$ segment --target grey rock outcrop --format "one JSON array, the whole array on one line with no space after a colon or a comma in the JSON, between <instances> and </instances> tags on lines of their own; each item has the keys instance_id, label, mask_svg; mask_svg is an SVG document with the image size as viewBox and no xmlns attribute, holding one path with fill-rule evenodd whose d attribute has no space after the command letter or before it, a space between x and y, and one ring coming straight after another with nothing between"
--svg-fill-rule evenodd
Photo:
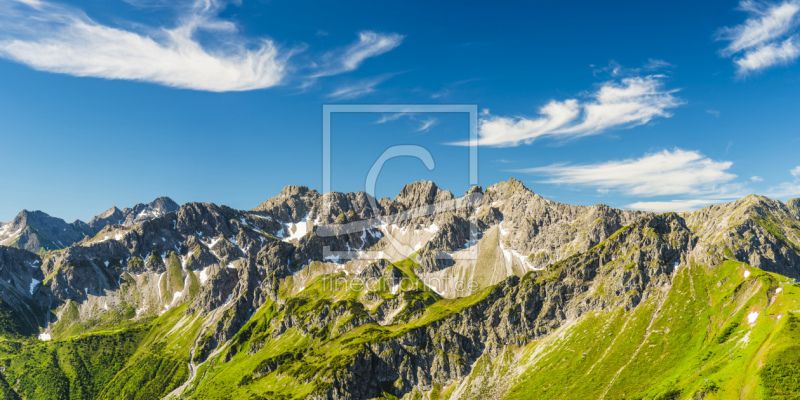
<instances>
[{"instance_id":1,"label":"grey rock outcrop","mask_svg":"<svg viewBox=\"0 0 800 400\"><path fill-rule=\"evenodd\" d=\"M800 219L800 198L795 198L786 202L787 207L791 210L794 216L798 219Z\"/></svg>"}]
</instances>

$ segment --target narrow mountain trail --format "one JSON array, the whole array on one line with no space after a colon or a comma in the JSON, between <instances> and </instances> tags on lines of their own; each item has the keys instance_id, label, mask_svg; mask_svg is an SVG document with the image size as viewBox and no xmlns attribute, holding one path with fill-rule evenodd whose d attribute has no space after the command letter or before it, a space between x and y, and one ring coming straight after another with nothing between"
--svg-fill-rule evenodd
<instances>
[{"instance_id":1,"label":"narrow mountain trail","mask_svg":"<svg viewBox=\"0 0 800 400\"><path fill-rule=\"evenodd\" d=\"M603 354L588 370L584 376L587 376L593 371L594 367L602 362L605 358L610 350L614 345L619 337L623 336L619 334L614 337L611 343L606 349ZM620 330L620 333L624 332L629 322L632 318L632 315L629 314Z\"/></svg>"},{"instance_id":2,"label":"narrow mountain trail","mask_svg":"<svg viewBox=\"0 0 800 400\"><path fill-rule=\"evenodd\" d=\"M616 380L630 363L634 360L652 333L652 327L657 318L659 317L661 309L669 294L662 292L661 297L656 308L653 313L646 329L645 334L641 342L629 359L627 363L620 368L611 380L603 393L598 399L604 399L610 389Z\"/></svg>"}]
</instances>

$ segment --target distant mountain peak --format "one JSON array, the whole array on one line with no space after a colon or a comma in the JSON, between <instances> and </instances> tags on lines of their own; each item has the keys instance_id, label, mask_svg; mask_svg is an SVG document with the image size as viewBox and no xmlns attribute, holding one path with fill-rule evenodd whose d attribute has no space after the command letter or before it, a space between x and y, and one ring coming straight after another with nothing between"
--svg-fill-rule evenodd
<instances>
[{"instance_id":1,"label":"distant mountain peak","mask_svg":"<svg viewBox=\"0 0 800 400\"><path fill-rule=\"evenodd\" d=\"M30 211L24 208L11 222L0 225L0 245L16 247L37 253L43 250L54 250L68 247L88 236L94 236L108 225L122 225L131 226L178 210L180 206L169 197L159 197L149 203L145 204L138 204L132 208L121 210L115 206L92 218L88 224L78 219L72 223L67 223L62 219L50 215L42 211Z\"/></svg>"}]
</instances>

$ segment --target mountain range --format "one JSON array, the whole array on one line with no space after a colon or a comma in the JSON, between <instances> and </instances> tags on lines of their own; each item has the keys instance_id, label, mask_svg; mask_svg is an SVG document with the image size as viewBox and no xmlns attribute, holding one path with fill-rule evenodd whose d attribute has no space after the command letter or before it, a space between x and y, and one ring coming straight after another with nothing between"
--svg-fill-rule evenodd
<instances>
[{"instance_id":1,"label":"mountain range","mask_svg":"<svg viewBox=\"0 0 800 400\"><path fill-rule=\"evenodd\" d=\"M34 211L22 210L13 221L6 223L0 223L0 245L24 249L35 253L66 248L88 236L94 236L105 227L112 224L130 226L179 210L178 204L168 197L161 197L147 204L138 204L132 208L119 209L114 207L92 218L88 223L78 220L68 224L62 219L53 217L41 211Z\"/></svg>"},{"instance_id":2,"label":"mountain range","mask_svg":"<svg viewBox=\"0 0 800 400\"><path fill-rule=\"evenodd\" d=\"M661 214L612 208L606 205L578 206L553 202L512 179L486 188L472 187L461 198L424 180L406 185L394 199L376 199L363 192L322 194L303 186L291 186L249 211L206 203L178 204L166 197L119 211L116 206L86 222L68 223L39 211L23 211L0 230L0 396L11 399L475 399L710 399L797 398L800 394L800 245L800 199L783 202L756 195L691 212Z\"/></svg>"}]
</instances>

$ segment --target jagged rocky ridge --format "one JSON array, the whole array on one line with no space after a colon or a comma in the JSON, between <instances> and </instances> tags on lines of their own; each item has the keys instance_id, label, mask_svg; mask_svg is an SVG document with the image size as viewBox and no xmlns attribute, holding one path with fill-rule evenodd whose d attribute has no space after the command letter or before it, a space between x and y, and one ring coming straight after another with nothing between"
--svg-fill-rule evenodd
<instances>
[{"instance_id":1,"label":"jagged rocky ridge","mask_svg":"<svg viewBox=\"0 0 800 400\"><path fill-rule=\"evenodd\" d=\"M167 197L161 197L147 204L138 204L132 208L119 209L114 207L99 215L92 218L88 224L78 219L70 224L61 219L53 217L41 211L34 211L22 210L13 221L6 223L0 223L0 245L24 249L35 253L66 248L83 239L87 236L91 237L95 235L106 226L114 224L132 226L177 210L178 206L173 200Z\"/></svg>"},{"instance_id":2,"label":"jagged rocky ridge","mask_svg":"<svg viewBox=\"0 0 800 400\"><path fill-rule=\"evenodd\" d=\"M143 211L120 213L114 208L92 220L99 231L64 250L38 254L0 246L1 303L15 317L7 333L62 338L108 323L108 314L119 314L116 320L146 321L159 315L180 326L191 326L186 352L176 355L188 359L186 383L169 389L174 395L201 396L209 390L204 384L217 378L197 375L208 363L237 363L248 357L261 357L285 336L299 334L323 346L360 334L366 336L336 364L313 370L313 360L325 361L325 355L303 346L267 359L236 380L254 385L290 373L309 398L375 398L387 393L402 397L426 393L469 379L478 360L501 357L509 347L528 346L593 313L617 309L632 310L667 295L678 271L693 264L712 268L732 259L795 279L800 273L800 224L793 206L756 196L690 213L661 215L596 206L569 206L541 198L513 179L483 190L474 187L460 199L427 181L407 185L395 199L371 199L366 193L325 194L292 185L251 212L195 202L136 222ZM378 287L342 291L338 286L355 278L378 281ZM426 209L448 203L447 212L425 215ZM319 286L334 279L336 290ZM338 256L325 253L325 247L340 252ZM324 213L325 201L329 200L331 213ZM272 395L291 397L292 390ZM272 309L271 318L264 317L264 309ZM475 284L466 288L458 286L465 281ZM462 257L475 249L476 257ZM463 200L477 194L476 201Z\"/></svg>"}]
</instances>

